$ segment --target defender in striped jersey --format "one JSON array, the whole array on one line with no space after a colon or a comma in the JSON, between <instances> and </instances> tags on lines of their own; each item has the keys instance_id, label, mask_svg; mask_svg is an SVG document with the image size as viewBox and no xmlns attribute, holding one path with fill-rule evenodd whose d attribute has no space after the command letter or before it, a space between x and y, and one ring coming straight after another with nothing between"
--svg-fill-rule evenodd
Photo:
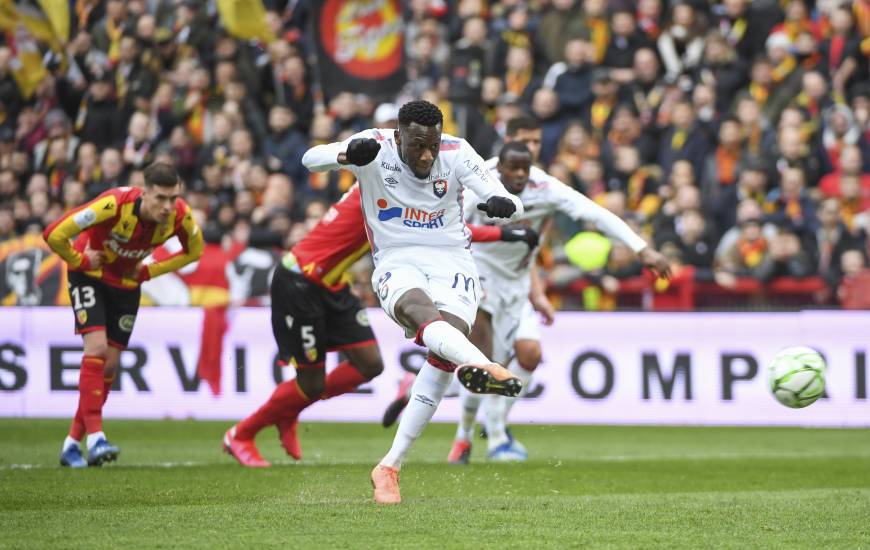
<instances>
[{"instance_id":1,"label":"defender in striped jersey","mask_svg":"<svg viewBox=\"0 0 870 550\"><path fill-rule=\"evenodd\" d=\"M73 467L97 466L117 458L120 450L108 442L102 430L102 409L114 380L121 352L128 344L138 311L141 282L178 269L199 258L203 250L202 234L193 219L190 208L180 197L182 186L176 170L170 164L154 163L144 171L145 189L126 187L108 190L92 201L64 215L45 230L43 239L67 263L71 304L74 310L76 333L83 336L84 349L79 380L79 406L61 452L61 465ZM157 247L173 237L179 238L182 249L159 262L144 264L143 260ZM88 462L84 461L80 448L80 439L87 432Z\"/></svg>"},{"instance_id":2,"label":"defender in striped jersey","mask_svg":"<svg viewBox=\"0 0 870 550\"><path fill-rule=\"evenodd\" d=\"M298 416L308 406L321 399L327 399L349 392L380 374L383 369L382 360L364 308L350 290L347 270L370 249L365 229L358 185L354 185L341 200L330 208L319 223L286 255L276 270L271 287L272 328L279 350L279 361L296 369L296 378L278 385L268 401L255 412L228 430L223 439L223 449L246 467L266 467L270 465L260 454L254 442L256 434L268 425L276 425L282 445L288 454L298 461L302 456L297 434ZM508 228L495 235L490 231L479 235L477 227L471 227L472 238L516 240L525 238L525 228ZM324 370L327 351L342 351L346 359L327 375Z\"/></svg>"}]
</instances>

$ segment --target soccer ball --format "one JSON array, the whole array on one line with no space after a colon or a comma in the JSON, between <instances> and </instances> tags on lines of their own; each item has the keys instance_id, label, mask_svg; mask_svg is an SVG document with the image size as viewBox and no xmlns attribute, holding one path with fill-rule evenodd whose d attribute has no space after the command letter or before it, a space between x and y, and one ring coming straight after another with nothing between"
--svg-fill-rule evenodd
<instances>
[{"instance_id":1,"label":"soccer ball","mask_svg":"<svg viewBox=\"0 0 870 550\"><path fill-rule=\"evenodd\" d=\"M781 350L774 358L768 368L768 378L771 391L776 399L782 404L791 408L803 408L813 403L824 393L825 381L826 362L819 352L808 347L796 346Z\"/></svg>"}]
</instances>

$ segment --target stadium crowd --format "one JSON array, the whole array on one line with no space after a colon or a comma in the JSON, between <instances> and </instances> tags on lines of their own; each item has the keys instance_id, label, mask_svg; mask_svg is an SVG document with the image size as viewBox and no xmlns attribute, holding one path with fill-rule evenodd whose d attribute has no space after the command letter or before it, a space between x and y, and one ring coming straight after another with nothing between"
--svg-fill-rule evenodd
<instances>
[{"instance_id":1,"label":"stadium crowd","mask_svg":"<svg viewBox=\"0 0 870 550\"><path fill-rule=\"evenodd\" d=\"M47 54L48 73L26 101L12 78L13 51L0 46L0 241L41 231L60 214L115 186L142 184L142 169L154 160L173 161L187 183L185 196L210 242L233 240L253 246L287 248L300 239L354 181L349 173L311 174L299 162L311 145L340 140L363 128L392 126L400 104L418 96L438 104L446 116L444 132L465 137L485 158L498 150L507 120L524 112L535 115L543 129L541 165L551 173L626 219L680 266L692 266L691 278L727 289L744 277L766 282L779 277L822 277L828 285L814 300L829 304L849 295L851 279L867 279L870 206L870 1L734 0L722 1L596 0L405 0L403 7L407 83L396 97L374 98L346 92L326 98L318 82L310 22L318 3L311 0L265 1L268 23L279 39L269 44L235 39L223 30L213 2L204 0L79 0L72 2L68 64ZM640 275L640 267L618 243L601 247L569 219L557 219L544 260L553 285L583 276L612 294L625 279Z\"/></svg>"}]
</instances>

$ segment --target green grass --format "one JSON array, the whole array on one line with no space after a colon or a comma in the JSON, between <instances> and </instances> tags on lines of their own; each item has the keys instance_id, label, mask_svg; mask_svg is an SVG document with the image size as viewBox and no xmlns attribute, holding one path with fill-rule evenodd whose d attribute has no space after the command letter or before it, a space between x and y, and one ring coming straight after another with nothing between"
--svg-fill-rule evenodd
<instances>
[{"instance_id":1,"label":"green grass","mask_svg":"<svg viewBox=\"0 0 870 550\"><path fill-rule=\"evenodd\" d=\"M369 471L388 448L393 433L373 425L303 424L300 430L305 456L301 464L292 464L281 452L273 429L260 434L260 449L276 466L265 470L245 470L219 451L219 440L228 423L108 421L107 430L123 451L118 463L99 469L72 471L55 467L67 420L0 420L0 548L86 547L91 548L262 548L442 548L585 547L608 548L870 548L870 431L746 428L584 427L519 426L514 431L531 451L526 464L492 464L484 461L485 442L477 441L473 466L456 468L443 463L455 428L447 425L430 425L402 471L403 505L382 508L370 502Z\"/></svg>"}]
</instances>

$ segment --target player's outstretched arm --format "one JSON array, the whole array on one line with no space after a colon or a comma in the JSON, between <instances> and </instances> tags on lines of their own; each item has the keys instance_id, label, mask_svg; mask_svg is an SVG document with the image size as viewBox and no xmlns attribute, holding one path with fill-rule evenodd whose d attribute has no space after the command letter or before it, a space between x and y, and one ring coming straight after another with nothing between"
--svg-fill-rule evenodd
<instances>
[{"instance_id":1,"label":"player's outstretched arm","mask_svg":"<svg viewBox=\"0 0 870 550\"><path fill-rule=\"evenodd\" d=\"M135 276L136 280L142 282L164 274L180 269L186 265L199 259L202 255L204 248L204 242L202 232L193 218L190 207L185 205L184 215L181 221L176 227L176 233L182 245L182 249L161 261L139 267L139 271Z\"/></svg>"},{"instance_id":2,"label":"player's outstretched arm","mask_svg":"<svg viewBox=\"0 0 870 550\"><path fill-rule=\"evenodd\" d=\"M47 227L43 233L43 237L49 247L63 259L71 269L83 271L87 271L100 268L104 257L101 251L87 250L84 254L74 249L71 242L80 232L114 217L117 212L117 201L115 195L108 191L91 201L67 213Z\"/></svg>"},{"instance_id":3,"label":"player's outstretched arm","mask_svg":"<svg viewBox=\"0 0 870 550\"><path fill-rule=\"evenodd\" d=\"M585 196L553 178L550 183L558 209L576 220L582 220L591 221L608 236L620 240L635 252L643 264L657 275L666 277L670 276L669 264L664 256L652 247L639 235L623 220L602 206L594 202Z\"/></svg>"},{"instance_id":4,"label":"player's outstretched arm","mask_svg":"<svg viewBox=\"0 0 870 550\"><path fill-rule=\"evenodd\" d=\"M377 141L363 133L352 136L349 140L316 146L308 150L303 156L302 163L309 170L313 172L319 172L332 170L348 166L365 166L374 160L380 150L380 145Z\"/></svg>"}]
</instances>

